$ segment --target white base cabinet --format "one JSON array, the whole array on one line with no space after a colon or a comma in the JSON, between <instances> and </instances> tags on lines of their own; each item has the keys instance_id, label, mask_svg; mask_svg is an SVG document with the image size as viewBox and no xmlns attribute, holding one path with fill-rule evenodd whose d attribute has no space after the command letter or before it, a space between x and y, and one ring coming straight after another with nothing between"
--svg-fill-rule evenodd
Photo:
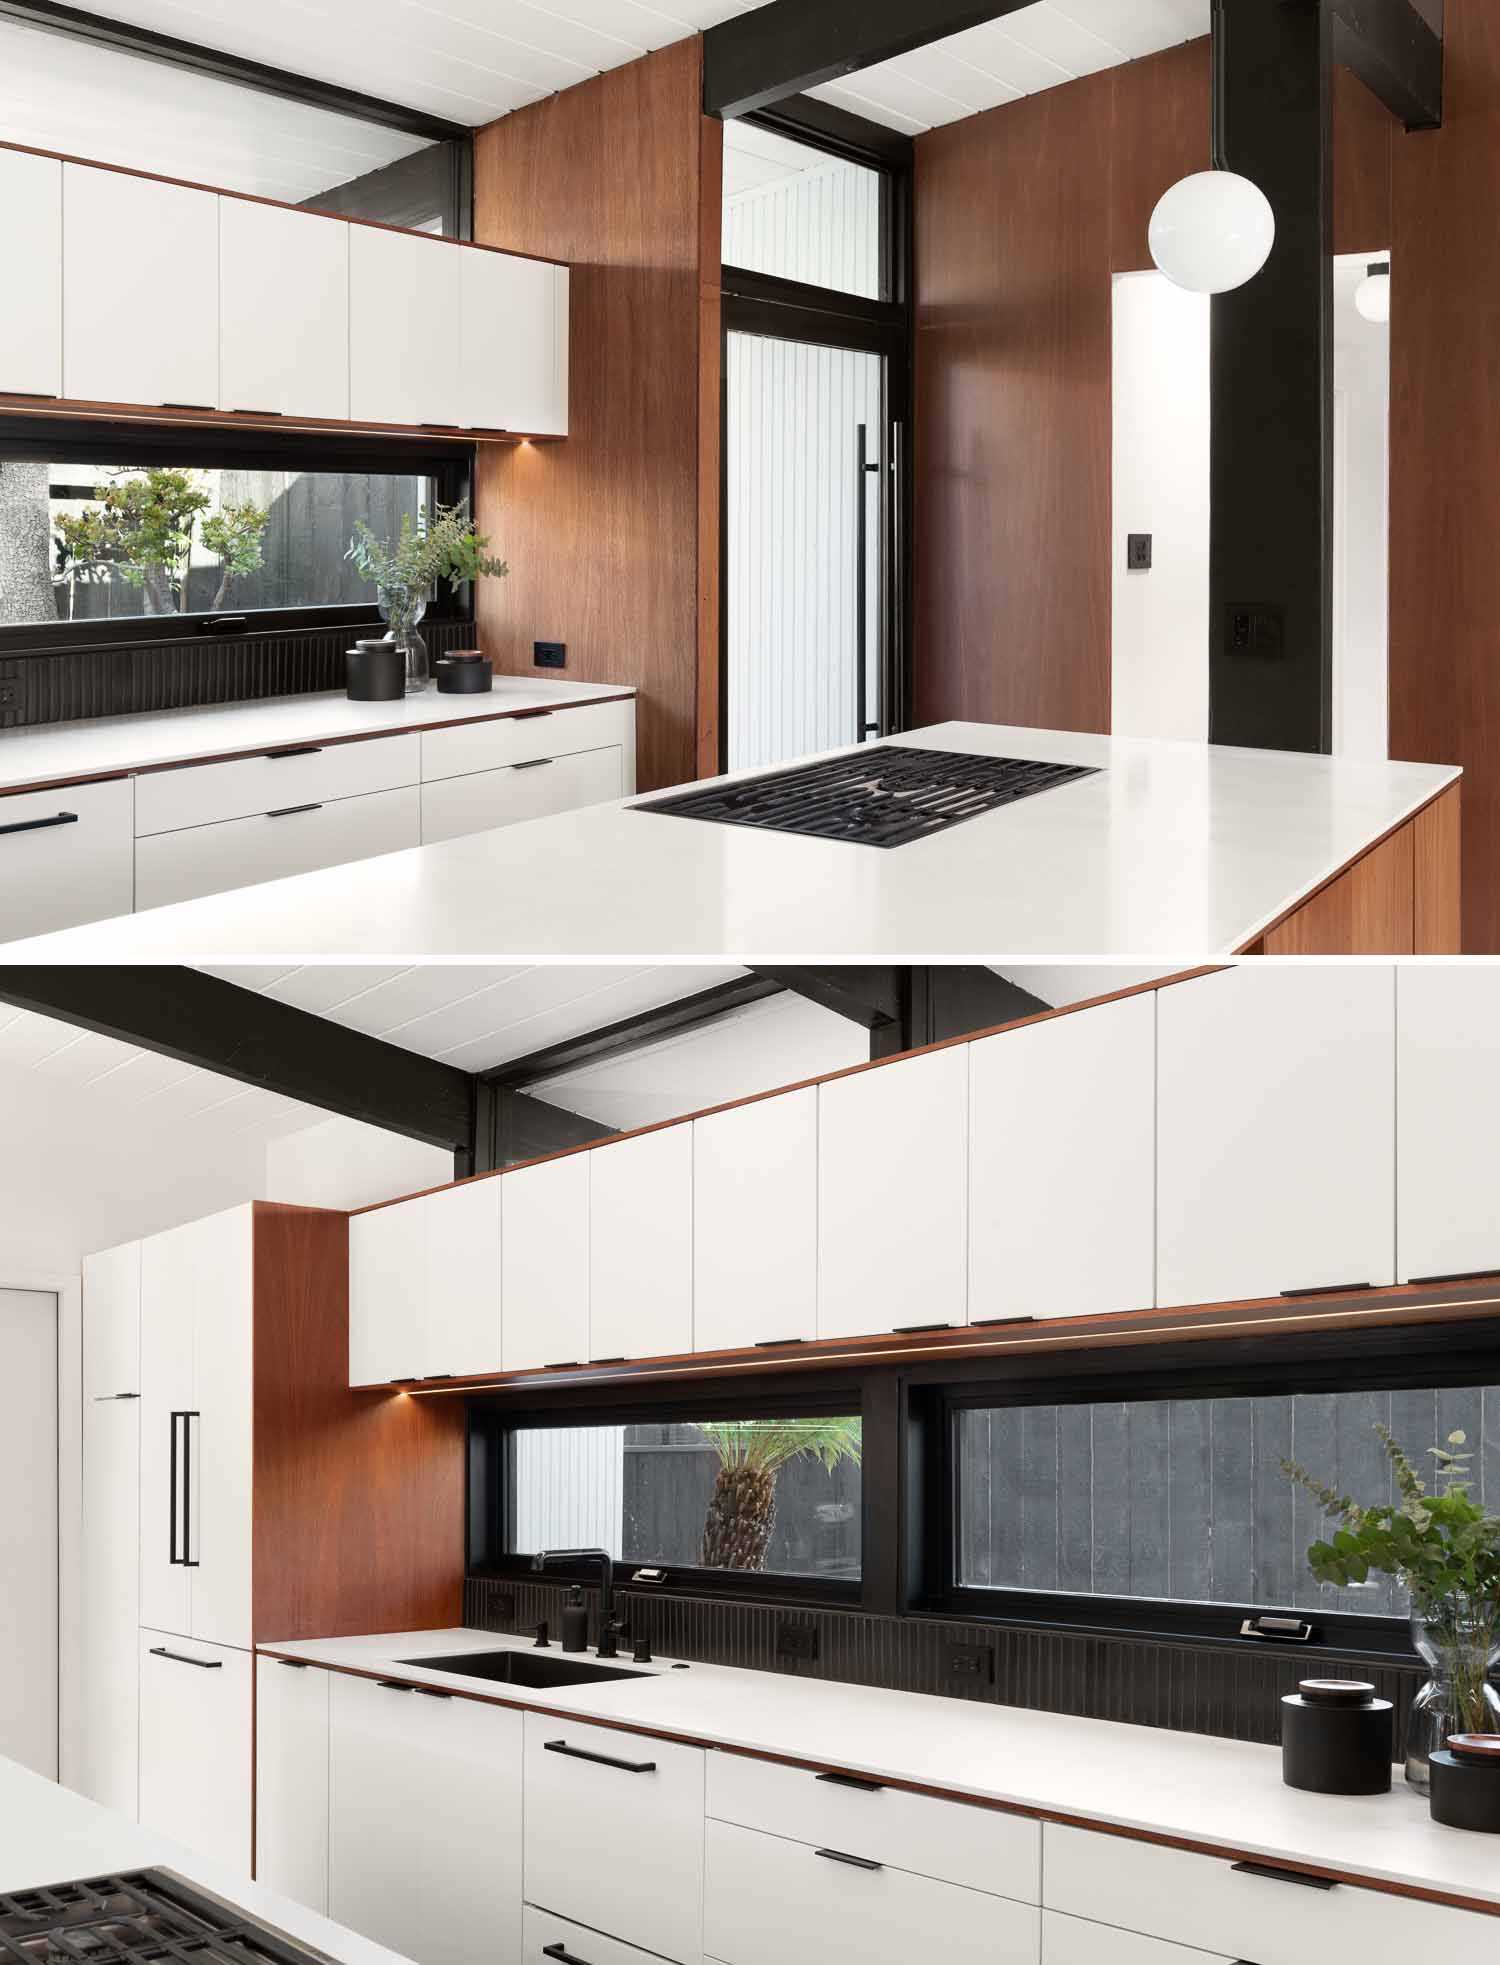
<instances>
[{"instance_id":1,"label":"white base cabinet","mask_svg":"<svg viewBox=\"0 0 1500 1965\"><path fill-rule=\"evenodd\" d=\"M655 1965L654 1955L528 1904L525 1911L523 1956L525 1965L563 1965L570 1959L577 1965Z\"/></svg>"},{"instance_id":2,"label":"white base cabinet","mask_svg":"<svg viewBox=\"0 0 1500 1965\"><path fill-rule=\"evenodd\" d=\"M322 1914L327 1914L329 1862L330 1675L321 1670L261 1656L256 1662L256 1879L287 1898Z\"/></svg>"},{"instance_id":3,"label":"white base cabinet","mask_svg":"<svg viewBox=\"0 0 1500 1965\"><path fill-rule=\"evenodd\" d=\"M624 795L622 751L614 747L545 759L423 784L421 799L421 836L423 845L512 825L617 799Z\"/></svg>"},{"instance_id":4,"label":"white base cabinet","mask_svg":"<svg viewBox=\"0 0 1500 1965\"><path fill-rule=\"evenodd\" d=\"M132 845L133 784L128 778L105 782L0 796L0 943L129 913L134 905L134 865Z\"/></svg>"},{"instance_id":5,"label":"white base cabinet","mask_svg":"<svg viewBox=\"0 0 1500 1965\"><path fill-rule=\"evenodd\" d=\"M329 1767L329 1914L334 1920L422 1965L513 1965L521 1956L522 1868L522 1720L519 1712L340 1674L331 1683L331 1737ZM567 1843L568 1861L593 1863L601 1851L578 1836L576 1825Z\"/></svg>"},{"instance_id":6,"label":"white base cabinet","mask_svg":"<svg viewBox=\"0 0 1500 1965\"><path fill-rule=\"evenodd\" d=\"M247 1651L204 1643L166 1632L140 1631L140 1823L247 1876L252 1864L251 1723L252 1655Z\"/></svg>"},{"instance_id":7,"label":"white base cabinet","mask_svg":"<svg viewBox=\"0 0 1500 1965\"><path fill-rule=\"evenodd\" d=\"M1173 1943L1047 1910L1042 1919L1042 1965L1237 1965L1222 1956L1180 1946Z\"/></svg>"}]
</instances>

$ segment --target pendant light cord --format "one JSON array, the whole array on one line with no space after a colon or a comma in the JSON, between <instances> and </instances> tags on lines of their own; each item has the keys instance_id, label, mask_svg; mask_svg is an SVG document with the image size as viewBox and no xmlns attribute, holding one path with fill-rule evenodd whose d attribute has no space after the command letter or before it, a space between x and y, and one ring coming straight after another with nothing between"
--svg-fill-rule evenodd
<instances>
[{"instance_id":1,"label":"pendant light cord","mask_svg":"<svg viewBox=\"0 0 1500 1965\"><path fill-rule=\"evenodd\" d=\"M1229 169L1225 136L1228 64L1227 59L1228 29L1224 0L1214 0L1211 35L1212 63L1211 98L1211 160L1213 170L1225 171Z\"/></svg>"}]
</instances>

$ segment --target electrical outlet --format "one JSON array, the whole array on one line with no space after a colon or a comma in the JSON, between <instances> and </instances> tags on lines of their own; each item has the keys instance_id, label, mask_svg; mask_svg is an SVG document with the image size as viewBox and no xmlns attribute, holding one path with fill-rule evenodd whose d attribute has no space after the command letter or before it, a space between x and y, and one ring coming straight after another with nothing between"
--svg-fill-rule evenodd
<instances>
[{"instance_id":1,"label":"electrical outlet","mask_svg":"<svg viewBox=\"0 0 1500 1965\"><path fill-rule=\"evenodd\" d=\"M994 1680L994 1650L987 1646L972 1646L950 1642L945 1648L945 1677L952 1682L978 1686L990 1686Z\"/></svg>"},{"instance_id":2,"label":"electrical outlet","mask_svg":"<svg viewBox=\"0 0 1500 1965\"><path fill-rule=\"evenodd\" d=\"M1286 638L1286 609L1278 604L1236 604L1229 605L1227 642L1230 653L1280 658L1285 652Z\"/></svg>"},{"instance_id":3,"label":"electrical outlet","mask_svg":"<svg viewBox=\"0 0 1500 1965\"><path fill-rule=\"evenodd\" d=\"M567 655L566 644L555 642L539 642L534 642L534 665L543 668L560 669L565 668Z\"/></svg>"},{"instance_id":4,"label":"electrical outlet","mask_svg":"<svg viewBox=\"0 0 1500 1965\"><path fill-rule=\"evenodd\" d=\"M818 1631L814 1625L779 1623L776 1632L776 1654L778 1658L808 1661L816 1661L819 1655Z\"/></svg>"},{"instance_id":5,"label":"electrical outlet","mask_svg":"<svg viewBox=\"0 0 1500 1965\"><path fill-rule=\"evenodd\" d=\"M1127 538L1127 570L1132 571L1147 571L1152 569L1154 540L1152 534L1130 534Z\"/></svg>"},{"instance_id":6,"label":"electrical outlet","mask_svg":"<svg viewBox=\"0 0 1500 1965\"><path fill-rule=\"evenodd\" d=\"M516 1617L516 1599L513 1593L506 1592L489 1595L486 1604L486 1613L507 1625L513 1625Z\"/></svg>"}]
</instances>

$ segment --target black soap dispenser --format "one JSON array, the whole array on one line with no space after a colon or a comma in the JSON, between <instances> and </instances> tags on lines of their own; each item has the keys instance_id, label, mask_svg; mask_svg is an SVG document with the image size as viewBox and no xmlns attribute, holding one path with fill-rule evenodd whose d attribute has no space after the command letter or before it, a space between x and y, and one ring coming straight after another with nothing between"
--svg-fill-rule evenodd
<instances>
[{"instance_id":1,"label":"black soap dispenser","mask_svg":"<svg viewBox=\"0 0 1500 1965\"><path fill-rule=\"evenodd\" d=\"M586 1651L588 1643L588 1612L581 1586L573 1584L565 1601L561 1617L561 1648L564 1653L580 1653Z\"/></svg>"}]
</instances>

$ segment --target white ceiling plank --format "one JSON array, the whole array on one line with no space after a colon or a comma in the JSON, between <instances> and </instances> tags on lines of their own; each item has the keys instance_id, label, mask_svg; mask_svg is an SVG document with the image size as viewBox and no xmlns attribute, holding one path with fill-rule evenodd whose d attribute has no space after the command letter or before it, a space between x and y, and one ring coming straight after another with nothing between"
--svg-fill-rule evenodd
<instances>
[{"instance_id":1,"label":"white ceiling plank","mask_svg":"<svg viewBox=\"0 0 1500 1965\"><path fill-rule=\"evenodd\" d=\"M929 121L889 109L860 93L851 85L862 80L862 76L856 76L843 83L818 84L809 93L836 106L912 136L920 135L933 126Z\"/></svg>"},{"instance_id":2,"label":"white ceiling plank","mask_svg":"<svg viewBox=\"0 0 1500 1965\"><path fill-rule=\"evenodd\" d=\"M986 39L991 32L1003 32L1006 39L1055 65L1061 72L1077 78L1117 65L1124 59L1124 51L1104 34L1070 19L1057 5L1047 3L1025 8L986 28L974 30L975 35Z\"/></svg>"},{"instance_id":3,"label":"white ceiling plank","mask_svg":"<svg viewBox=\"0 0 1500 1965\"><path fill-rule=\"evenodd\" d=\"M136 1050L134 1054L96 1083L96 1090L107 1091L110 1097L142 1105L150 1102L158 1094L192 1074L195 1067L152 1051Z\"/></svg>"},{"instance_id":4,"label":"white ceiling plank","mask_svg":"<svg viewBox=\"0 0 1500 1965\"><path fill-rule=\"evenodd\" d=\"M593 970L596 986L566 1002L557 1002L527 1018L443 1053L445 1061L467 1070L485 1070L708 988L738 972L718 968L692 967L634 971ZM581 972L554 970L547 972L554 982ZM614 980L602 981L613 973Z\"/></svg>"},{"instance_id":5,"label":"white ceiling plank","mask_svg":"<svg viewBox=\"0 0 1500 1965\"><path fill-rule=\"evenodd\" d=\"M528 973L521 967L502 968L461 965L422 965L338 1006L330 1013L340 1024L409 1048L415 1048L404 1041L403 1028L425 1022L435 1012L450 1009L456 1019L462 1019L465 1004L496 985Z\"/></svg>"},{"instance_id":6,"label":"white ceiling plank","mask_svg":"<svg viewBox=\"0 0 1500 1965\"><path fill-rule=\"evenodd\" d=\"M52 1054L38 1060L34 1068L53 1081L78 1087L86 1086L128 1061L138 1049L122 1040L91 1032L75 1033L78 1041L64 1045Z\"/></svg>"},{"instance_id":7,"label":"white ceiling plank","mask_svg":"<svg viewBox=\"0 0 1500 1965\"><path fill-rule=\"evenodd\" d=\"M318 1014L327 1014L340 1003L348 1001L386 981L406 973L408 965L313 964L301 967L279 977L262 992L277 999Z\"/></svg>"},{"instance_id":8,"label":"white ceiling plank","mask_svg":"<svg viewBox=\"0 0 1500 1965\"><path fill-rule=\"evenodd\" d=\"M22 1068L31 1068L76 1040L80 1034L76 1029L30 1011L22 1011L0 1028L0 1064Z\"/></svg>"},{"instance_id":9,"label":"white ceiling plank","mask_svg":"<svg viewBox=\"0 0 1500 1965\"><path fill-rule=\"evenodd\" d=\"M960 98L917 78L906 66L909 61L920 62L924 54L941 63L941 51L921 50L915 56L873 65L847 78L840 86L889 113L903 115L930 128L974 114L972 108Z\"/></svg>"},{"instance_id":10,"label":"white ceiling plank","mask_svg":"<svg viewBox=\"0 0 1500 1965\"><path fill-rule=\"evenodd\" d=\"M1049 87L1068 78L1013 43L978 42L968 35L960 35L905 57L891 67L901 69L909 78L964 104L972 114L982 112L1042 87Z\"/></svg>"},{"instance_id":11,"label":"white ceiling plank","mask_svg":"<svg viewBox=\"0 0 1500 1965\"><path fill-rule=\"evenodd\" d=\"M485 30L495 30L524 45L542 50L594 72L639 58L648 48L624 31L610 32L568 17L543 4L531 4L529 0L411 0L419 11L432 13Z\"/></svg>"},{"instance_id":12,"label":"white ceiling plank","mask_svg":"<svg viewBox=\"0 0 1500 1965\"><path fill-rule=\"evenodd\" d=\"M960 61L997 76L1022 94L1039 93L1077 78L1082 71L1068 66L1010 31L1012 22L1025 16L1012 16L998 22L988 23L954 37L942 46ZM1096 66L1104 66L1118 58L1111 50L1095 42Z\"/></svg>"},{"instance_id":13,"label":"white ceiling plank","mask_svg":"<svg viewBox=\"0 0 1500 1965\"><path fill-rule=\"evenodd\" d=\"M294 973L294 966L287 964L248 965L199 965L201 972L248 989L264 991L277 981Z\"/></svg>"},{"instance_id":14,"label":"white ceiling plank","mask_svg":"<svg viewBox=\"0 0 1500 1965\"><path fill-rule=\"evenodd\" d=\"M1187 23L1196 16L1196 0L1193 9L1177 4L1177 0L1047 0L1055 12L1107 40L1130 59L1156 52L1196 33L1209 31L1209 0L1201 0L1202 28L1196 29Z\"/></svg>"},{"instance_id":15,"label":"white ceiling plank","mask_svg":"<svg viewBox=\"0 0 1500 1965\"><path fill-rule=\"evenodd\" d=\"M594 1000L600 992L644 973L637 967L573 966L537 969L493 985L462 1004L406 1025L401 1034L402 1043L464 1069L482 1069L540 1047L529 1034L541 1018L559 1010L572 1012L574 1030L591 1029L598 1020L578 1014L573 1006ZM477 1056L483 1060L478 1065L466 1060Z\"/></svg>"}]
</instances>

